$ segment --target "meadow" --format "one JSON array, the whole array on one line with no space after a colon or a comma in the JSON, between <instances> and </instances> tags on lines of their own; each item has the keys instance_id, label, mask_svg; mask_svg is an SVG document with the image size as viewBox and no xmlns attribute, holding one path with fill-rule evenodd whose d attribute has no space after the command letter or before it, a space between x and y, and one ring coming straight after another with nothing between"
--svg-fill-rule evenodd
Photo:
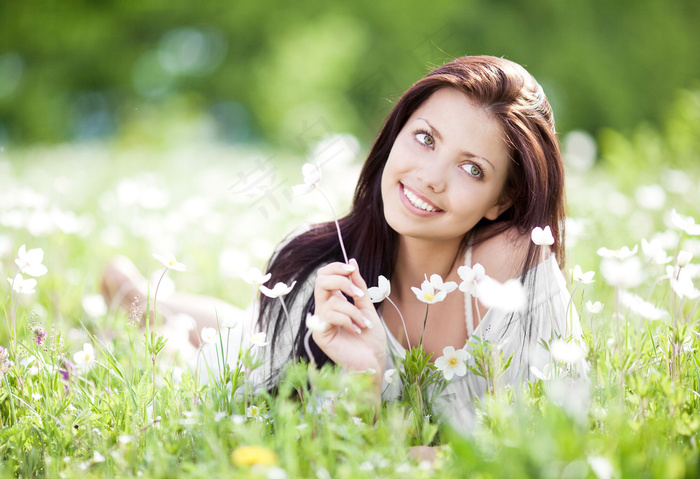
<instances>
[{"instance_id":1,"label":"meadow","mask_svg":"<svg viewBox=\"0 0 700 479\"><path fill-rule=\"evenodd\" d=\"M225 318L212 346L222 348L240 335L241 321L257 290L241 278L252 267L262 268L278 242L301 224L333 219L320 196L292 196L291 186L302 182L301 165L310 160L322 166L324 190L339 214L347 210L366 147L349 135L330 136L301 156L262 145L225 145L210 140L205 123L194 121L168 126L168 131L142 142L125 137L112 142L9 149L0 152L0 263L3 324L0 339L0 477L335 477L555 477L559 478L694 477L700 474L698 443L700 392L699 342L700 228L692 219L700 216L700 92L682 92L667 123L661 130L643 126L628 134L604 129L595 141L586 133L572 132L562 138L567 167L567 276L584 332L583 357L589 367L585 381L572 377L572 358L559 354L538 381L515 388L496 387L476 404L476 427L465 437L430 418L416 420L410 400L383 403L378 412L368 400L370 377L297 364L288 370L276 395L251 391L245 371L256 361L249 353L212 371L201 367L200 353L175 336L163 338L157 317L147 328L134 325L134 314L104 302L99 294L102 270L115 255L126 255L146 274L161 298L176 290L217 296L241 308L239 317ZM434 463L412 459L408 446L441 445ZM174 253L187 271L166 270L153 254ZM572 270L577 265L595 281L578 281Z\"/></svg>"}]
</instances>

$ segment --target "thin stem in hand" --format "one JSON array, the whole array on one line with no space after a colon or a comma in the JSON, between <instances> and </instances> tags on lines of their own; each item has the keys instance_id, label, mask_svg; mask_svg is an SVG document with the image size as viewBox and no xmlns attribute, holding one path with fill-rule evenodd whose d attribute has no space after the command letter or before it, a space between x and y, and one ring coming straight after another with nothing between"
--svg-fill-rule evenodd
<instances>
[{"instance_id":1,"label":"thin stem in hand","mask_svg":"<svg viewBox=\"0 0 700 479\"><path fill-rule=\"evenodd\" d=\"M387 296L386 295L386 299L390 302L397 312L398 313L402 323L404 330L406 338L407 344L409 350L412 349L408 335L406 326L405 321L402 315L402 314L396 304Z\"/></svg>"},{"instance_id":2,"label":"thin stem in hand","mask_svg":"<svg viewBox=\"0 0 700 479\"><path fill-rule=\"evenodd\" d=\"M337 218L335 211L329 199L317 185L316 188L326 201L330 208L332 212L341 248L343 255L344 260L346 264L350 264L348 258L342 237L341 230Z\"/></svg>"},{"instance_id":3,"label":"thin stem in hand","mask_svg":"<svg viewBox=\"0 0 700 479\"><path fill-rule=\"evenodd\" d=\"M426 327L428 317L429 305L430 304L426 304L426 309L423 326L420 339L419 346L422 346L423 342L423 338Z\"/></svg>"}]
</instances>

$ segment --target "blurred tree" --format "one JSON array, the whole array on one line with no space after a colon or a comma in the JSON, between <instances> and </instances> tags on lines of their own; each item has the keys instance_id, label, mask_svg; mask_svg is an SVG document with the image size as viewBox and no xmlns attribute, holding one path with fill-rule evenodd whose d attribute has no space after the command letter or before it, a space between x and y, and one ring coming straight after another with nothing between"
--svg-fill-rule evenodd
<instances>
[{"instance_id":1,"label":"blurred tree","mask_svg":"<svg viewBox=\"0 0 700 479\"><path fill-rule=\"evenodd\" d=\"M643 120L657 124L680 88L691 87L700 76L700 38L695 32L700 16L700 3L695 0L588 1L582 2L503 0L373 2L368 0L330 4L316 0L297 1L176 3L153 0L92 1L88 0L44 1L0 1L0 142L50 142L96 138L123 133L129 124L153 120L159 111L185 115L195 110L211 117L218 137L239 142L261 139L302 149L325 131L350 131L365 140L371 139L397 96L434 65L464 54L490 54L509 58L526 66L544 86L554 106L560 132L579 127L594 132L605 126L627 131Z\"/></svg>"}]
</instances>

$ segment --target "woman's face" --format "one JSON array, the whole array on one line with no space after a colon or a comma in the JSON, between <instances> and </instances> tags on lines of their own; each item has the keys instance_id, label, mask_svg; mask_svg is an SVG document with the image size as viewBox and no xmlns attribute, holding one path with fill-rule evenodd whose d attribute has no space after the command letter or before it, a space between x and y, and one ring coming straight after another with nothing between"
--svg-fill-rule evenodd
<instances>
[{"instance_id":1,"label":"woman's face","mask_svg":"<svg viewBox=\"0 0 700 479\"><path fill-rule=\"evenodd\" d=\"M435 92L411 116L396 138L382 175L381 188L385 219L396 232L404 236L435 240L460 239L483 218L494 220L511 205L503 193L510 163L509 152L500 125L481 108L473 105L462 92L451 88L444 88Z\"/></svg>"}]
</instances>

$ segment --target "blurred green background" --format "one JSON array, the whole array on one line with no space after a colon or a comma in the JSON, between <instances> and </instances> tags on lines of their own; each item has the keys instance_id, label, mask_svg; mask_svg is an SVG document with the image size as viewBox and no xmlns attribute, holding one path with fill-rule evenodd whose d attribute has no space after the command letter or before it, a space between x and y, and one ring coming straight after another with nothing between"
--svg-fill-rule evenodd
<instances>
[{"instance_id":1,"label":"blurred green background","mask_svg":"<svg viewBox=\"0 0 700 479\"><path fill-rule=\"evenodd\" d=\"M220 2L165 2L160 0L80 1L0 1L0 144L20 145L118 138L128 143L159 139L159 129L168 124L195 119L209 138L229 143L265 143L299 151L308 148L300 138L305 127L319 123L328 131L352 133L367 145L376 132L395 98L434 65L464 54L488 54L506 57L527 67L543 85L553 105L560 133L579 128L597 134L603 126L628 133L644 122L661 128L680 89L698 88L700 39L700 3L696 0L579 1L545 0L537 2L492 0L379 2L366 0L337 3L314 1Z\"/></svg>"}]
</instances>

